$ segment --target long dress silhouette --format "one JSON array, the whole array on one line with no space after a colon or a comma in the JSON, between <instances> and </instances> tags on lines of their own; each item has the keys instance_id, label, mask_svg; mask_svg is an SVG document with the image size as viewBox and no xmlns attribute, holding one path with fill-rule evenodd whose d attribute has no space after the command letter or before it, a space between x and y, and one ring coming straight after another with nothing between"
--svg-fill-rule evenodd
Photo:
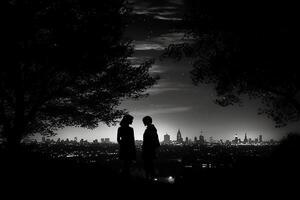
<instances>
[{"instance_id":1,"label":"long dress silhouette","mask_svg":"<svg viewBox=\"0 0 300 200\"><path fill-rule=\"evenodd\" d=\"M128 125L132 124L133 118L131 115L125 115L121 121L120 123L120 127L118 129L117 135L117 139L119 146L119 157L123 162L123 167L122 172L125 176L130 174L130 168L134 159L136 159L136 149L135 145L134 132L133 128Z\"/></svg>"},{"instance_id":2,"label":"long dress silhouette","mask_svg":"<svg viewBox=\"0 0 300 200\"><path fill-rule=\"evenodd\" d=\"M147 126L147 127L144 133L143 138L142 155L144 162L144 169L146 174L146 178L149 179L153 179L155 175L154 163L154 159L158 158L157 157L157 149L160 145L157 133L157 129L155 127L152 123L152 118L148 116L147 116L143 118L144 125Z\"/></svg>"}]
</instances>

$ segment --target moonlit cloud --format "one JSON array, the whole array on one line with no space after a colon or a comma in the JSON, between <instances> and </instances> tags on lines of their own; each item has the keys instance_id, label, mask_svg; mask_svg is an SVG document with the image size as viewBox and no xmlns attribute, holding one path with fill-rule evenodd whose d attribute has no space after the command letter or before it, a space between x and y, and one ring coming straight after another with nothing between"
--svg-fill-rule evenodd
<instances>
[{"instance_id":1,"label":"moonlit cloud","mask_svg":"<svg viewBox=\"0 0 300 200\"><path fill-rule=\"evenodd\" d=\"M165 88L155 87L155 86L151 88L146 91L146 93L150 94L151 95L157 95L163 93L173 91L177 91L181 89L174 87L169 87Z\"/></svg>"},{"instance_id":2,"label":"moonlit cloud","mask_svg":"<svg viewBox=\"0 0 300 200\"><path fill-rule=\"evenodd\" d=\"M179 83L162 80L160 82L147 90L146 91L145 93L149 93L148 94L153 96L154 95L159 95L163 93L170 92L175 92L184 91L192 89L193 86L191 85Z\"/></svg>"},{"instance_id":3,"label":"moonlit cloud","mask_svg":"<svg viewBox=\"0 0 300 200\"><path fill-rule=\"evenodd\" d=\"M171 17L167 17L156 15L158 16L154 16L155 19L165 20L174 21L180 21L183 19L181 18Z\"/></svg>"},{"instance_id":4,"label":"moonlit cloud","mask_svg":"<svg viewBox=\"0 0 300 200\"><path fill-rule=\"evenodd\" d=\"M160 10L158 11L162 10L162 8L165 10L175 10L178 8L174 6L168 6L160 7L162 6L158 6L156 7L152 7L147 10L149 10L153 11L154 10Z\"/></svg>"},{"instance_id":5,"label":"moonlit cloud","mask_svg":"<svg viewBox=\"0 0 300 200\"><path fill-rule=\"evenodd\" d=\"M128 57L127 59L130 61L133 67L138 67L145 61L151 59L150 57ZM167 70L163 69L163 66L158 64L152 64L151 69L150 67L149 72L153 74L154 73L162 73L166 71Z\"/></svg>"},{"instance_id":6,"label":"moonlit cloud","mask_svg":"<svg viewBox=\"0 0 300 200\"><path fill-rule=\"evenodd\" d=\"M154 64L154 66L153 64L149 70L149 73L151 74L158 73L162 73L166 71L162 69L161 66L157 65ZM137 64L134 64L131 66L135 67L139 67L141 65Z\"/></svg>"},{"instance_id":7,"label":"moonlit cloud","mask_svg":"<svg viewBox=\"0 0 300 200\"><path fill-rule=\"evenodd\" d=\"M165 5L161 4L161 6L155 6L154 2L146 1L134 1L133 4L133 12L131 13L138 15L145 15L153 18L154 19L162 20L175 21L179 21L183 19L178 15L180 14L179 9L181 4L182 6L182 1L176 1L172 0L174 1L167 1L169 5Z\"/></svg>"},{"instance_id":8,"label":"moonlit cloud","mask_svg":"<svg viewBox=\"0 0 300 200\"><path fill-rule=\"evenodd\" d=\"M128 57L127 59L131 61L134 61L142 59L139 57L132 56L134 57Z\"/></svg>"},{"instance_id":9,"label":"moonlit cloud","mask_svg":"<svg viewBox=\"0 0 300 200\"><path fill-rule=\"evenodd\" d=\"M134 43L134 49L138 51L153 50L163 50L166 48L160 44L151 42L152 41L137 41L135 42Z\"/></svg>"},{"instance_id":10,"label":"moonlit cloud","mask_svg":"<svg viewBox=\"0 0 300 200\"><path fill-rule=\"evenodd\" d=\"M169 107L159 106L155 108L152 108L154 107L147 109L140 110L136 111L133 111L132 114L136 116L154 115L166 114L175 113L185 112L188 111L192 109L192 107L185 106L177 107Z\"/></svg>"},{"instance_id":11,"label":"moonlit cloud","mask_svg":"<svg viewBox=\"0 0 300 200\"><path fill-rule=\"evenodd\" d=\"M133 64L136 65L140 65L141 64L146 60L152 59L152 57L145 56L141 56L137 57L133 56L134 57L130 57L126 58Z\"/></svg>"},{"instance_id":12,"label":"moonlit cloud","mask_svg":"<svg viewBox=\"0 0 300 200\"><path fill-rule=\"evenodd\" d=\"M149 73L161 73L165 72L165 69L164 71L160 65L153 64L155 65L152 65L152 66L149 71L151 72Z\"/></svg>"},{"instance_id":13,"label":"moonlit cloud","mask_svg":"<svg viewBox=\"0 0 300 200\"><path fill-rule=\"evenodd\" d=\"M160 51L165 49L166 48L171 44L191 43L193 40L192 38L188 38L186 37L184 32L172 32L170 33L162 34L156 37L149 38L144 41L135 41L133 42L135 51L136 50L141 50L139 51L146 50L156 50Z\"/></svg>"},{"instance_id":14,"label":"moonlit cloud","mask_svg":"<svg viewBox=\"0 0 300 200\"><path fill-rule=\"evenodd\" d=\"M169 3L180 5L183 5L184 4L183 0L169 0Z\"/></svg>"},{"instance_id":15,"label":"moonlit cloud","mask_svg":"<svg viewBox=\"0 0 300 200\"><path fill-rule=\"evenodd\" d=\"M183 32L172 32L168 33L159 35L161 36L151 38L150 40L154 43L157 43L165 47L166 48L171 44L192 43L190 42L193 42L193 39L191 38L186 37L185 33Z\"/></svg>"}]
</instances>

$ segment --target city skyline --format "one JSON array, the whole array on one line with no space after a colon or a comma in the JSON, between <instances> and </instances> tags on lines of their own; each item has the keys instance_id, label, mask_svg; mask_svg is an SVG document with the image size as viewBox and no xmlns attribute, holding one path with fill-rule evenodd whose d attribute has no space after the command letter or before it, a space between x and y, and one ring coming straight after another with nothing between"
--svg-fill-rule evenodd
<instances>
[{"instance_id":1,"label":"city skyline","mask_svg":"<svg viewBox=\"0 0 300 200\"><path fill-rule=\"evenodd\" d=\"M178 28L183 19L184 2L180 0L165 0L161 1L139 0L131 0L133 7L133 11L130 18L130 22L125 32L125 38L132 38L135 52L133 56L129 58L133 65L139 65L143 60L153 58L155 62L149 72L154 76L160 75L160 79L157 84L147 90L149 96L138 100L125 99L118 108L127 110L134 118L132 126L134 129L136 139L142 139L145 128L142 122L142 118L148 115L152 117L161 140L165 133L175 133L179 127L187 136L192 137L196 136L203 129L207 134L217 138L229 138L236 133L244 134L246 132L250 135L258 135L263 133L265 138L273 138L278 140L290 132L296 132L300 127L300 123L290 123L287 127L275 128L275 123L264 115L258 115L258 110L262 106L259 100L249 100L249 98L244 96L242 106L237 105L224 107L215 104L216 93L213 85L206 85L202 84L197 86L193 85L190 75L190 72L193 68L191 59L184 58L179 61L171 59L165 59L161 60L160 57L169 44L179 44L185 42L192 42L184 37L184 30ZM58 137L81 137L91 141L95 138L108 137L115 141L118 125L109 127L105 124L99 124L99 127L93 130L71 127L66 127L58 131Z\"/></svg>"},{"instance_id":2,"label":"city skyline","mask_svg":"<svg viewBox=\"0 0 300 200\"><path fill-rule=\"evenodd\" d=\"M181 140L178 140L178 138L172 140L169 134L164 134L164 139L159 141L163 144L187 144L200 143L198 144L212 143L235 144L259 144L267 142L280 142L271 138L267 140L262 138L264 137L261 135L257 136L259 137L244 139L240 138L235 134L235 138L231 140L217 139L210 136L206 138L202 135L198 137L195 136L194 138L185 137L185 140L182 136ZM36 138L27 138L22 141L25 142L35 142L33 141L45 143L49 142L53 142L57 143L62 142L71 142L80 143L84 142L101 144L112 144L112 143L116 144L117 142L109 140L111 139L109 138L100 138L100 140L96 139L89 141L82 138L80 139L76 138L78 137L70 138L52 138L43 136L42 135L41 140L36 140ZM143 140L135 140L136 143L142 144Z\"/></svg>"},{"instance_id":3,"label":"city skyline","mask_svg":"<svg viewBox=\"0 0 300 200\"><path fill-rule=\"evenodd\" d=\"M158 134L160 143L165 141L165 137L167 134L170 138L170 141L178 141L178 131L180 131L182 139L182 142L185 142L188 137L189 141L194 141L196 137L198 141L202 136L205 141L210 141L208 140L212 139L215 141L232 141L237 137L243 141L244 141L244 136L247 135L247 138L253 141L260 138L260 136L263 138L262 141L268 141L273 140L278 141L284 138L285 136L279 139L270 137L266 137L262 134L253 134L249 135L247 132L238 134L237 133L233 133L231 137L227 138L218 137L214 137L208 134L206 134L202 131L200 131L198 135L190 136L185 135L179 128L176 133L170 133ZM43 137L46 140L55 140L53 141L62 140L70 140L77 141L82 140L90 142L92 142L96 140L100 142L105 139L110 141L109 142L117 143L116 139L109 137L97 137L86 139L88 138L75 136L73 137L68 137L64 134L63 134L61 135L60 135L49 137L42 136L38 137L30 137L28 138L32 140L35 139L38 141L43 141ZM135 138L136 141L142 141L142 138Z\"/></svg>"}]
</instances>

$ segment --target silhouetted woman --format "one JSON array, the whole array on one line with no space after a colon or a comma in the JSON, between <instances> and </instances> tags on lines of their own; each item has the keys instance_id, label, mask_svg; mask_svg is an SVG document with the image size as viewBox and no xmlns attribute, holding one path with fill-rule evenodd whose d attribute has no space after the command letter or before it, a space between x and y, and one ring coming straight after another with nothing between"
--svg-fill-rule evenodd
<instances>
[{"instance_id":1,"label":"silhouetted woman","mask_svg":"<svg viewBox=\"0 0 300 200\"><path fill-rule=\"evenodd\" d=\"M121 121L120 123L120 127L118 129L117 135L117 139L119 146L119 157L123 162L123 168L122 172L125 176L130 174L130 168L134 159L136 159L136 150L135 145L134 132L133 128L129 126L133 121L133 117L130 115L125 115Z\"/></svg>"},{"instance_id":2,"label":"silhouetted woman","mask_svg":"<svg viewBox=\"0 0 300 200\"><path fill-rule=\"evenodd\" d=\"M157 129L155 127L152 123L152 118L149 116L147 116L143 118L143 122L145 126L147 126L143 136L142 155L144 162L144 167L147 179L153 179L155 174L154 163L154 159L158 157L157 156L156 153L157 149L160 145L157 133Z\"/></svg>"}]
</instances>

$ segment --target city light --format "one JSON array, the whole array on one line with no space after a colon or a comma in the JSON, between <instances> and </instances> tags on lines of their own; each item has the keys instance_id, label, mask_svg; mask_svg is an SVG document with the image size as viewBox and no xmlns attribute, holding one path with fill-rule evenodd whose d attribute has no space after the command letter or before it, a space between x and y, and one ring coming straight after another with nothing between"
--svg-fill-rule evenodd
<instances>
[{"instance_id":1,"label":"city light","mask_svg":"<svg viewBox=\"0 0 300 200\"><path fill-rule=\"evenodd\" d=\"M171 184L175 183L175 178L171 176L169 176L167 180L169 181L167 182Z\"/></svg>"}]
</instances>

